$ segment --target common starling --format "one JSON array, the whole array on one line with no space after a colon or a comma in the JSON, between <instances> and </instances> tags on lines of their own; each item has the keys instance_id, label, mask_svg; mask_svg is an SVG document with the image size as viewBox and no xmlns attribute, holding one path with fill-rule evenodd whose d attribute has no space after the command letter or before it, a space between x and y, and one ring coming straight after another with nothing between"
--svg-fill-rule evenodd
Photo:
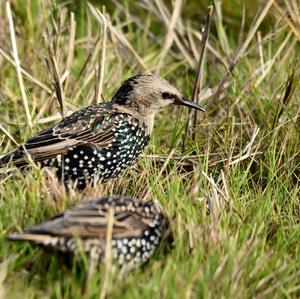
<instances>
[{"instance_id":1,"label":"common starling","mask_svg":"<svg viewBox=\"0 0 300 299\"><path fill-rule=\"evenodd\" d=\"M112 197L105 197L80 204L38 225L26 229L24 233L12 233L7 237L12 240L29 241L43 246L63 252L77 253L81 250L85 252L90 258L98 262L104 259L107 246L107 234L109 222L112 228L111 242L110 246L113 260L117 262L123 271L128 270L147 260L153 253L169 230L169 220L161 213L156 205L126 197L114 196Z\"/></svg>"},{"instance_id":2,"label":"common starling","mask_svg":"<svg viewBox=\"0 0 300 299\"><path fill-rule=\"evenodd\" d=\"M154 117L158 110L171 104L188 106L189 107L204 111L199 105L190 101L166 80L158 76L152 75L140 74L125 80L110 102L92 105L75 112L58 123L42 131L12 152L0 158L0 167L4 167L10 162L20 168L24 168L28 165L30 160L38 164L42 167L48 167L55 171L60 179L67 184L71 182L81 189L85 188L87 183L97 181L104 182L121 174L136 158L148 143L153 129Z\"/></svg>"}]
</instances>

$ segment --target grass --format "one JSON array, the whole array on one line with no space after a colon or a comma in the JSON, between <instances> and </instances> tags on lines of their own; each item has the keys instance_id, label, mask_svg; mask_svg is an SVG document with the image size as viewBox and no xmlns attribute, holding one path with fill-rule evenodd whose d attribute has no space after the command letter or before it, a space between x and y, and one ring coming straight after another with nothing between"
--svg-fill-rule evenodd
<instances>
[{"instance_id":1,"label":"grass","mask_svg":"<svg viewBox=\"0 0 300 299\"><path fill-rule=\"evenodd\" d=\"M299 116L299 53L300 7L297 1L261 1L243 2L226 0L214 2L215 8L202 76L201 103L207 110L207 114L201 114L197 122L195 140L188 139L185 151L180 152L188 115L187 109L172 107L161 112L156 119L155 128L150 145L135 165L128 170L123 177L81 194L74 191L66 195L56 183L50 185L53 195L49 191L41 170L35 169L25 177L17 172L11 177L2 179L0 186L0 298L100 298L100 294L109 298L298 298L300 294L300 236L299 171L300 167ZM90 6L83 2L12 1L11 7L19 59L24 71L21 82L16 75L15 59L11 54L11 37L5 1L1 0L0 6L0 124L7 132L0 135L1 154L15 148L8 134L20 144L35 133L59 120L63 104L66 111L72 111L101 99L99 89L106 100L111 97L121 81L133 74L143 71L156 73L159 65L161 74L191 97L200 47L199 37L206 18L206 4L197 5L198 1L185 1L179 9L177 21L170 26L172 6L169 2L151 1L141 3L130 1L94 2ZM146 264L134 270L122 279L107 274L103 266L92 275L87 275L89 267L85 257L77 257L72 265L57 254L50 254L27 243L19 244L9 242L5 237L9 232L20 231L26 226L35 224L83 199L103 194L116 193L141 197L147 192L157 198L172 220L173 244L164 244ZM27 98L30 115L33 125L31 129L24 107L24 97ZM164 169L161 168L169 155L170 160ZM24 86L26 95L19 93ZM207 215L207 201L211 214ZM96 12L95 5L104 13ZM101 9L106 3L106 13ZM104 279L108 282L103 290Z\"/></svg>"}]
</instances>

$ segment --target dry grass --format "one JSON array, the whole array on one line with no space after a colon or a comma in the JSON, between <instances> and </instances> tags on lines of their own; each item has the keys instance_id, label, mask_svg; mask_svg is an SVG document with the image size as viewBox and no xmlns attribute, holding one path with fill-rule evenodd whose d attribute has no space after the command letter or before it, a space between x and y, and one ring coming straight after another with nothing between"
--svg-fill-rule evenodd
<instances>
[{"instance_id":1,"label":"dry grass","mask_svg":"<svg viewBox=\"0 0 300 299\"><path fill-rule=\"evenodd\" d=\"M201 78L200 103L208 112L197 117L195 124L195 139L187 138L185 150L181 151L188 115L188 111L174 107L163 111L158 115L151 143L136 165L130 168L123 177L80 194L74 191L68 194L52 177L45 178L44 171L35 169L24 177L17 171L13 177L4 178L0 186L0 278L1 294L7 298L84 298L240 298L299 298L300 231L299 178L300 173L299 132L300 123L299 76L300 6L296 0L282 1L274 0L246 2L215 0L210 32ZM139 72L158 72L184 91L188 97L192 95L202 40L201 32L205 25L207 6L196 1L114 1L102 2L97 6L81 2L20 1L16 0L9 4L0 0L0 104L1 154L7 152L37 132L79 108L100 101L108 101L123 80ZM72 265L57 254L50 254L27 244L13 244L4 239L8 232L21 230L46 218L80 200L110 193L116 193L148 198L155 197L168 215L172 218L173 244L165 243L147 264L131 272L121 279L111 274L110 263L98 270L92 269L84 256L77 257Z\"/></svg>"}]
</instances>

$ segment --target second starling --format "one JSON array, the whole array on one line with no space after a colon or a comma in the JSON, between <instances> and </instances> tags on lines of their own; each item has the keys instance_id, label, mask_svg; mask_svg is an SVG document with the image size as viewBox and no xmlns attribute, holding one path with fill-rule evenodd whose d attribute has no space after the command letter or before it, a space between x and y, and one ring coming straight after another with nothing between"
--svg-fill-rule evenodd
<instances>
[{"instance_id":1,"label":"second starling","mask_svg":"<svg viewBox=\"0 0 300 299\"><path fill-rule=\"evenodd\" d=\"M114 196L112 197L106 197L80 204L38 225L26 229L24 233L13 233L7 237L12 240L28 241L53 249L63 252L68 252L75 253L81 250L88 254L90 258L100 262L104 259L107 246L107 235L109 219L109 213L111 210L111 225L112 229L111 238L111 248L113 259L120 265L122 273L146 261L153 253L169 230L169 223L167 219L154 204L152 204L126 197Z\"/></svg>"},{"instance_id":2,"label":"second starling","mask_svg":"<svg viewBox=\"0 0 300 299\"><path fill-rule=\"evenodd\" d=\"M0 169L11 163L20 168L26 168L30 161L38 164L42 167L48 167L55 171L58 177L67 184L71 183L82 189L90 182L98 181L103 182L122 174L125 169L130 166L148 143L153 129L154 119L155 114L162 108L172 104L188 106L203 111L201 107L195 103L190 101L179 91L166 80L158 76L141 74L127 79L123 83L110 102L92 105L75 112L58 123L42 131L12 152L0 157Z\"/></svg>"}]
</instances>

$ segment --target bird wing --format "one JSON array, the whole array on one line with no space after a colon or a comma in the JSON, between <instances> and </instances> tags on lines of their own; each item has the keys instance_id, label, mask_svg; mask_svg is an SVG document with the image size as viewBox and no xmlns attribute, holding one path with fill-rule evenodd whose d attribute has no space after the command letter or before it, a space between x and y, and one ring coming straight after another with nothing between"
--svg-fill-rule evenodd
<instances>
[{"instance_id":1,"label":"bird wing","mask_svg":"<svg viewBox=\"0 0 300 299\"><path fill-rule=\"evenodd\" d=\"M88 202L75 207L55 216L51 219L31 228L26 229L25 234L34 234L57 237L68 237L91 238L106 240L109 218L109 209L112 209L112 239L116 238L139 237L148 226L151 219L148 218L136 212L120 208L118 209L99 204L96 202Z\"/></svg>"},{"instance_id":2,"label":"bird wing","mask_svg":"<svg viewBox=\"0 0 300 299\"><path fill-rule=\"evenodd\" d=\"M91 143L96 144L100 147L105 147L114 139L115 135L113 128L119 122L126 119L128 115L117 111L107 104L98 104L80 110L67 117L57 124L44 130L29 140L17 150L13 159L14 165L21 165L28 162L28 154L33 161L37 162L55 157L59 154L63 154L71 148L77 145Z\"/></svg>"}]
</instances>

